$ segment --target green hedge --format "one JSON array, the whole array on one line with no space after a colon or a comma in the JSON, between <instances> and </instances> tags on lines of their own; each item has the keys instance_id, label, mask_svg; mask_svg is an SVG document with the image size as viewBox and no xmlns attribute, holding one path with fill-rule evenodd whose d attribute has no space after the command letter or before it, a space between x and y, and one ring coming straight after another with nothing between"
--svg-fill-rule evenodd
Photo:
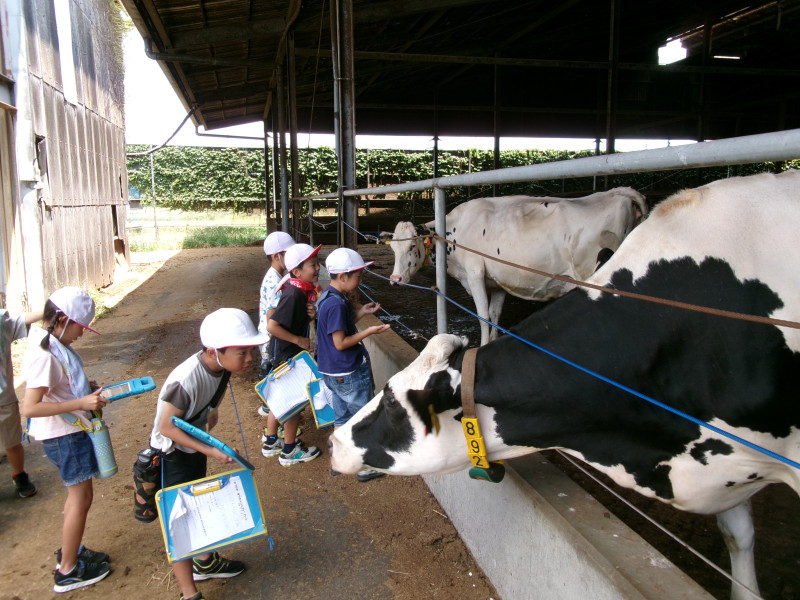
<instances>
[{"instance_id":1,"label":"green hedge","mask_svg":"<svg viewBox=\"0 0 800 600\"><path fill-rule=\"evenodd\" d=\"M261 149L179 147L164 147L153 154L157 203L162 207L186 210L217 209L247 210L265 205L266 175L264 153ZM433 178L433 161L431 152L391 150L357 150L357 188L367 188L367 167L371 187ZM609 176L608 187L630 186L648 195L656 196L682 188L695 186L732 175L745 175L768 170L800 167L800 160L779 165L765 163L713 168ZM336 192L337 173L335 151L327 147L299 150L299 177L302 196ZM494 168L494 151L473 149L468 151L446 151L439 154L438 175L443 176L490 170ZM499 185L500 194L529 194L538 195L586 193L594 188L593 178L584 178ZM511 167L592 156L592 151L527 150L523 151L500 151L500 168ZM143 205L152 204L149 156L128 156L129 186L139 189ZM448 197L459 199L491 194L491 186L448 189ZM399 195L408 201L430 199L430 192L417 192ZM143 152L147 146L128 146L128 152Z\"/></svg>"}]
</instances>

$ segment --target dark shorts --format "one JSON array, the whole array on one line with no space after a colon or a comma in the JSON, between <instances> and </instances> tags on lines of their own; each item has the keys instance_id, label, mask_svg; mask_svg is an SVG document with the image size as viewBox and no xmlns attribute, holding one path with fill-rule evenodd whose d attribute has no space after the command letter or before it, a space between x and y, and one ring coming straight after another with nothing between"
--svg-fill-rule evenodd
<instances>
[{"instance_id":1,"label":"dark shorts","mask_svg":"<svg viewBox=\"0 0 800 600\"><path fill-rule=\"evenodd\" d=\"M162 460L163 488L186 483L206 477L207 460L207 456L201 452L188 453L177 449L172 452L163 456Z\"/></svg>"},{"instance_id":2,"label":"dark shorts","mask_svg":"<svg viewBox=\"0 0 800 600\"><path fill-rule=\"evenodd\" d=\"M76 485L99 474L99 470L92 443L88 434L83 431L79 431L74 433L54 438L43 440L43 447L47 456L59 469L59 473L66 486Z\"/></svg>"}]
</instances>

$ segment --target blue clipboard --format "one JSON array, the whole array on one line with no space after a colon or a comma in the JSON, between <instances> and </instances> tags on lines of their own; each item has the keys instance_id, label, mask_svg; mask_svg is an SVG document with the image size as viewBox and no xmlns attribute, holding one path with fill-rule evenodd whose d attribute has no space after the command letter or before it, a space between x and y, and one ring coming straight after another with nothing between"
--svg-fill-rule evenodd
<instances>
[{"instance_id":1,"label":"blue clipboard","mask_svg":"<svg viewBox=\"0 0 800 600\"><path fill-rule=\"evenodd\" d=\"M269 536L252 470L244 468L163 489L156 494L157 509L169 563L177 562L230 545L236 544L261 536ZM214 539L201 547L202 542L193 539L193 532L198 532L207 537L212 534L205 530L221 523L228 524L234 521L238 523L248 522L241 530L220 539ZM172 523L170 519L177 501L193 506ZM225 503L215 506L215 495L225 495ZM202 505L193 505L194 498L204 501Z\"/></svg>"},{"instance_id":2,"label":"blue clipboard","mask_svg":"<svg viewBox=\"0 0 800 600\"><path fill-rule=\"evenodd\" d=\"M307 384L308 394L310 401L311 409L318 428L322 428L334 424L335 418L335 414L333 409L327 402L324 407L317 409L314 403L315 396L322 391L324 394L324 381L321 379L317 379Z\"/></svg>"},{"instance_id":3,"label":"blue clipboard","mask_svg":"<svg viewBox=\"0 0 800 600\"><path fill-rule=\"evenodd\" d=\"M251 463L232 448L220 440L201 429L177 417L174 416L170 419L173 424L202 442L220 450L232 458L243 467L251 471L256 468Z\"/></svg>"},{"instance_id":4,"label":"blue clipboard","mask_svg":"<svg viewBox=\"0 0 800 600\"><path fill-rule=\"evenodd\" d=\"M103 387L102 396L112 402L120 399L139 394L155 389L155 383L152 377L144 377L140 378L136 378L117 383L112 385Z\"/></svg>"},{"instance_id":5,"label":"blue clipboard","mask_svg":"<svg viewBox=\"0 0 800 600\"><path fill-rule=\"evenodd\" d=\"M308 390L307 386L312 381L322 377L312 356L307 351L303 351L273 369L266 377L255 385L255 390L270 409L278 420L282 424L303 411L309 402Z\"/></svg>"}]
</instances>

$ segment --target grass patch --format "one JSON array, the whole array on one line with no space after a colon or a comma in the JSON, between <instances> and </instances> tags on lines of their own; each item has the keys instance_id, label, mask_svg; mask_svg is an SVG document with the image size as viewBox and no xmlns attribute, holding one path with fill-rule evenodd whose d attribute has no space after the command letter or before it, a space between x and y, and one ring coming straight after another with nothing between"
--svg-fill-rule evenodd
<instances>
[{"instance_id":1,"label":"grass patch","mask_svg":"<svg viewBox=\"0 0 800 600\"><path fill-rule=\"evenodd\" d=\"M136 252L160 250L237 246L249 245L263 240L266 234L263 227L200 226L199 226L187 226L183 227L159 227L159 239L155 240L155 231L151 229L129 230L128 235L131 251Z\"/></svg>"}]
</instances>

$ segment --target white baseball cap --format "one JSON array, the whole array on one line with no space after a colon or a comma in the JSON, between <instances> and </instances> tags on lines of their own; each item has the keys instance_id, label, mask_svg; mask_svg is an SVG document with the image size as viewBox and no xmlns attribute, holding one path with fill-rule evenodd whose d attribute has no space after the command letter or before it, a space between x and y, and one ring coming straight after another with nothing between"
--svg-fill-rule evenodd
<instances>
[{"instance_id":1,"label":"white baseball cap","mask_svg":"<svg viewBox=\"0 0 800 600\"><path fill-rule=\"evenodd\" d=\"M232 308L221 308L206 316L200 326L200 338L204 347L218 349L236 346L245 347L262 345L268 341L268 335L259 333L250 318L243 310Z\"/></svg>"},{"instance_id":2,"label":"white baseball cap","mask_svg":"<svg viewBox=\"0 0 800 600\"><path fill-rule=\"evenodd\" d=\"M322 246L321 244L315 248L307 244L301 243L297 243L289 248L284 256L284 265L289 272L308 259L316 255Z\"/></svg>"},{"instance_id":3,"label":"white baseball cap","mask_svg":"<svg viewBox=\"0 0 800 600\"><path fill-rule=\"evenodd\" d=\"M374 264L374 260L366 263L358 253L352 249L343 247L333 250L328 256L325 262L326 268L330 274L334 274L347 273L364 269Z\"/></svg>"},{"instance_id":4,"label":"white baseball cap","mask_svg":"<svg viewBox=\"0 0 800 600\"><path fill-rule=\"evenodd\" d=\"M86 291L78 287L63 287L52 293L49 299L68 319L77 323L85 329L100 334L96 330L89 326L93 320L95 315L95 303Z\"/></svg>"},{"instance_id":5,"label":"white baseball cap","mask_svg":"<svg viewBox=\"0 0 800 600\"><path fill-rule=\"evenodd\" d=\"M292 246L296 243L288 233L281 231L276 231L267 236L264 242L264 251L266 255L270 256L274 254L288 250Z\"/></svg>"}]
</instances>

